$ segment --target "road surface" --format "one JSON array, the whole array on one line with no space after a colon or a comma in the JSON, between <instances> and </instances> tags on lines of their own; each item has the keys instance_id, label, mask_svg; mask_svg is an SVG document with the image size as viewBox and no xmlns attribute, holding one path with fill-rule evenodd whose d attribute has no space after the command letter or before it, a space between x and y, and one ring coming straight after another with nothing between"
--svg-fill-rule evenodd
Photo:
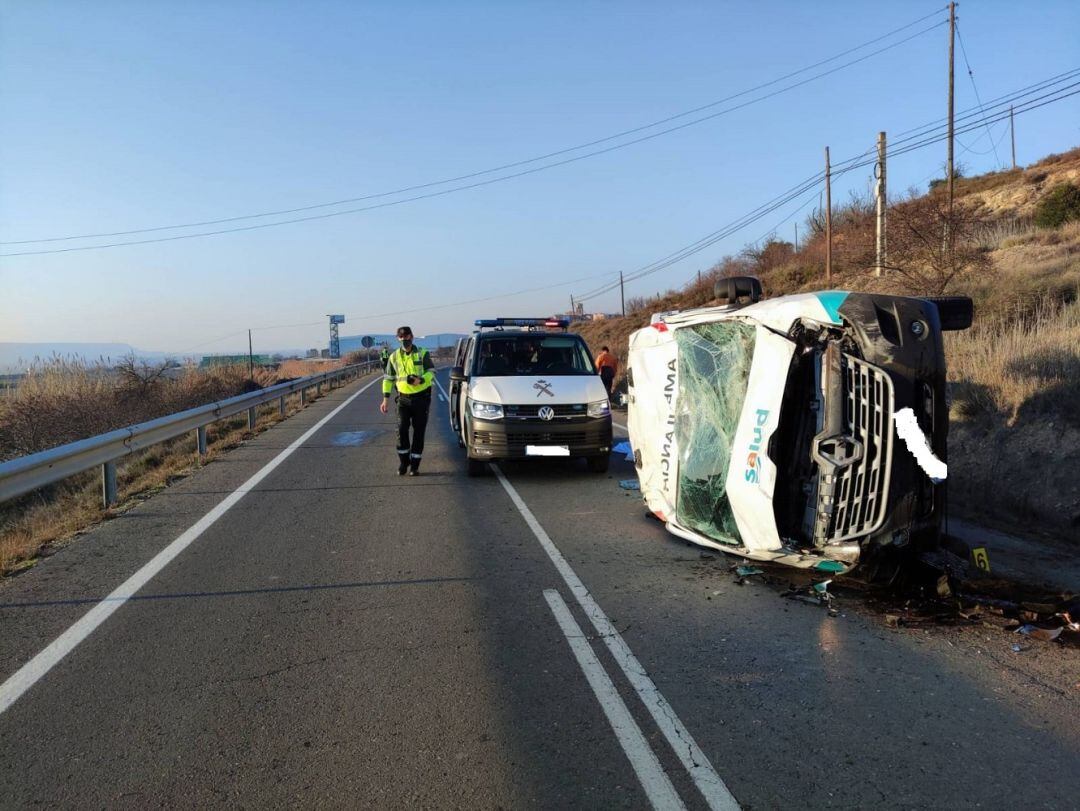
<instances>
[{"instance_id":1,"label":"road surface","mask_svg":"<svg viewBox=\"0 0 1080 811\"><path fill-rule=\"evenodd\" d=\"M470 478L437 398L421 477L398 478L393 417L378 414L379 387L362 380L327 397L0 586L0 805L77 807L220 806L541 808L784 808L789 807L1070 808L1080 806L1080 703L1076 652L1031 645L1016 654L1007 635L993 629L894 630L852 603L835 618L816 607L781 599L766 583L735 584L723 559L682 543L645 516L638 494L618 487L634 470L620 459L605 476L564 460L504 465L487 477Z\"/></svg>"}]
</instances>

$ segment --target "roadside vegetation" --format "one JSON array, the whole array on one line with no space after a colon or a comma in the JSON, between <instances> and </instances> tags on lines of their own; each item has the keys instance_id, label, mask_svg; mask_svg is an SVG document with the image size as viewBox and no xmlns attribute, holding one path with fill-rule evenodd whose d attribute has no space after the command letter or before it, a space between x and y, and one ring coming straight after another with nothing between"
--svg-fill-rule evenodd
<instances>
[{"instance_id":1,"label":"roadside vegetation","mask_svg":"<svg viewBox=\"0 0 1080 811\"><path fill-rule=\"evenodd\" d=\"M257 368L251 376L246 365L204 369L145 364L129 358L116 365L58 357L34 362L16 388L0 398L0 462L293 379L363 360L349 357L337 362L285 361L275 369ZM281 420L276 402L260 409L255 431L248 430L246 414L213 423L207 430L208 454L200 460L193 436L177 438L121 460L116 467L120 502L108 511L102 507L100 473L91 471L0 505L0 577L30 566L39 555L52 552L95 523L120 513ZM286 399L286 418L301 409L298 394ZM308 392L309 403L315 396L314 389Z\"/></svg>"},{"instance_id":2,"label":"roadside vegetation","mask_svg":"<svg viewBox=\"0 0 1080 811\"><path fill-rule=\"evenodd\" d=\"M951 406L950 460L950 504L961 512L1008 528L1036 524L1061 538L1080 540L1080 391L1080 147L1025 168L956 179L952 255L945 254L941 234L946 219L943 183L934 183L925 195L911 192L891 202L888 213L889 271L882 277L874 276L874 206L868 197L854 197L833 212L833 288L915 295L969 295L975 302L975 323L969 331L946 334ZM682 288L627 300L627 317L574 324L594 350L605 344L618 354L621 369L615 384L622 389L629 333L649 323L650 313L708 305L716 279L739 275L758 276L768 296L824 289L825 245L823 216L814 212L799 231L809 236L797 249L789 242L773 239L721 259Z\"/></svg>"}]
</instances>

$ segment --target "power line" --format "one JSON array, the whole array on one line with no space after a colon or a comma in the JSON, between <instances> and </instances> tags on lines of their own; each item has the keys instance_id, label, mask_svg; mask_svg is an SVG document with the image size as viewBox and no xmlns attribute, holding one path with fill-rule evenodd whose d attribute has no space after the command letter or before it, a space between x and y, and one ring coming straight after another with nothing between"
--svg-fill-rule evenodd
<instances>
[{"instance_id":1,"label":"power line","mask_svg":"<svg viewBox=\"0 0 1080 811\"><path fill-rule=\"evenodd\" d=\"M982 107L982 102L974 78L974 74L969 62L964 43L959 26L957 23L956 28L957 37L961 46L961 50L975 96L981 111ZM996 160L999 166L1002 165L991 135L991 141ZM987 134L990 135L989 126L987 126Z\"/></svg>"},{"instance_id":2,"label":"power line","mask_svg":"<svg viewBox=\"0 0 1080 811\"><path fill-rule=\"evenodd\" d=\"M895 42L857 58L766 94L675 126L621 143L531 169L479 182L375 205L262 224L167 237L49 250L8 253L0 256L16 256L91 250L178 240L246 231L329 218L387 207L471 189L520 177L611 152L682 130L772 98L882 54L944 25L942 21ZM563 155L653 128L749 94L838 59L913 26L939 13L939 10L900 28L829 58L765 83L682 113L590 142L525 160L452 178L359 197L302 207L220 219L139 229L38 239L0 242L4 245L37 244L149 233L296 213L403 194L408 192L478 177Z\"/></svg>"},{"instance_id":3,"label":"power line","mask_svg":"<svg viewBox=\"0 0 1080 811\"><path fill-rule=\"evenodd\" d=\"M816 190L816 186L821 182L821 173L813 177L813 182L803 184L762 206L721 229L653 263L625 276L625 281L632 281L659 271L695 254L742 229L808 191ZM1060 101L1080 93L1080 81L1023 103L1017 112L1024 113ZM891 158L938 143L948 137L946 133L939 133L931 137L924 137L929 133L922 132L897 142L908 144L900 148L891 148ZM839 177L849 172L872 164L876 159L862 161L869 151L834 166L834 177ZM1009 116L1010 111L1006 110L980 120L970 121L955 130L955 134L961 134L978 129L988 122L995 123ZM575 296L575 301L584 301L614 290L619 283L613 283L581 296ZM907 132L914 132L925 128L919 127Z\"/></svg>"}]
</instances>

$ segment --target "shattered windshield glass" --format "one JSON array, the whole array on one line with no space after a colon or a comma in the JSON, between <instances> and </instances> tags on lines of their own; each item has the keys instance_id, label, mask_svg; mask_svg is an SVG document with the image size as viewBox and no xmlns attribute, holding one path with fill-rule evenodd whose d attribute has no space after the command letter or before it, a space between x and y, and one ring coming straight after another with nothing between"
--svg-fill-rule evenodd
<instances>
[{"instance_id":1,"label":"shattered windshield glass","mask_svg":"<svg viewBox=\"0 0 1080 811\"><path fill-rule=\"evenodd\" d=\"M675 430L680 457L677 497L678 521L686 527L722 543L740 543L739 536L726 494L726 479L732 454L732 443L743 407L755 342L755 328L737 321L722 321L681 328L676 331L679 377Z\"/></svg>"}]
</instances>

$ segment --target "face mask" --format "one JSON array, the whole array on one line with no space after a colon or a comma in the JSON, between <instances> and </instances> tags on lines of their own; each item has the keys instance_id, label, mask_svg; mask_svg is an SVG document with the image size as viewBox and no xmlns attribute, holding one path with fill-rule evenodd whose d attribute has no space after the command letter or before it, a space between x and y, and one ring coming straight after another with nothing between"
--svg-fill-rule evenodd
<instances>
[{"instance_id":1,"label":"face mask","mask_svg":"<svg viewBox=\"0 0 1080 811\"><path fill-rule=\"evenodd\" d=\"M407 337L399 338L404 349L409 350L411 349L413 344L413 340L412 336Z\"/></svg>"}]
</instances>

